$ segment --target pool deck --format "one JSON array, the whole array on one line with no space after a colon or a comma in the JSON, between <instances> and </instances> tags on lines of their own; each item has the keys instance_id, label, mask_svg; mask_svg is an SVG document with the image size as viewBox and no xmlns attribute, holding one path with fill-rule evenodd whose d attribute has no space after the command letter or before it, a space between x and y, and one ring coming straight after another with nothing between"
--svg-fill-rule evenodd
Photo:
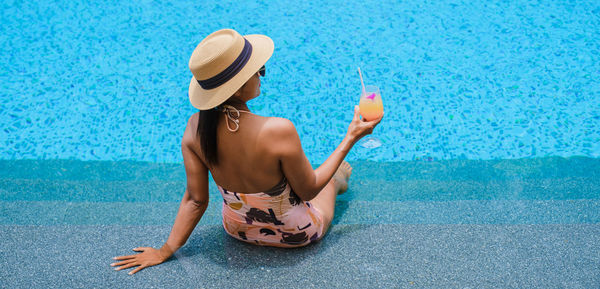
<instances>
[{"instance_id":1,"label":"pool deck","mask_svg":"<svg viewBox=\"0 0 600 289\"><path fill-rule=\"evenodd\" d=\"M194 232L186 245L166 263L143 270L132 276L123 271L115 273L109 265L111 256L134 253L128 249L138 246L160 246L170 231L170 226L73 225L43 226L0 226L0 232L4 240L0 247L5 265L0 273L4 288L268 288L429 288L433 287L466 288L498 287L503 288L597 288L600 283L600 224L486 225L442 224L344 225L336 224L322 242L303 248L290 250L258 247L233 240L217 225L199 226Z\"/></svg>"},{"instance_id":2,"label":"pool deck","mask_svg":"<svg viewBox=\"0 0 600 289\"><path fill-rule=\"evenodd\" d=\"M544 159L484 161L446 161L390 163L350 162L355 168L350 190L340 197L332 229L321 242L299 249L264 248L242 243L229 237L219 224L218 196L211 184L211 202L207 211L185 246L164 264L145 269L132 276L123 271L113 272L111 256L131 254L134 247L162 245L169 234L185 179L181 164L158 164L127 162L36 161L1 161L0 180L0 258L4 266L0 272L1 288L93 288L120 287L131 288L426 288L532 288L600 288L600 160L587 158L548 158Z\"/></svg>"}]
</instances>

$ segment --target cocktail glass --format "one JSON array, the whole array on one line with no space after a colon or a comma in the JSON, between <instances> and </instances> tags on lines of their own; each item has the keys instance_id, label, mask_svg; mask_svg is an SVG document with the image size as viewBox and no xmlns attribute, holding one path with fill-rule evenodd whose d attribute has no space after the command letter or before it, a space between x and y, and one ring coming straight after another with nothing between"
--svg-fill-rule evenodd
<instances>
[{"instance_id":1,"label":"cocktail glass","mask_svg":"<svg viewBox=\"0 0 600 289\"><path fill-rule=\"evenodd\" d=\"M366 85L361 94L359 105L360 111L361 116L367 121L371 121L380 118L383 114L383 105L379 87L371 85ZM360 145L366 148L376 148L382 145L381 141L377 138L372 136L367 136L361 141Z\"/></svg>"}]
</instances>

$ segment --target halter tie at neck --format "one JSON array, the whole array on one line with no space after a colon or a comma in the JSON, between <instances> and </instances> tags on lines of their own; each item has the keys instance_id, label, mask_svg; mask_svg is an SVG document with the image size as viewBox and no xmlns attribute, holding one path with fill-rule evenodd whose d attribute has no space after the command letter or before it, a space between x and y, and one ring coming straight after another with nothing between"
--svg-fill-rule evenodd
<instances>
[{"instance_id":1,"label":"halter tie at neck","mask_svg":"<svg viewBox=\"0 0 600 289\"><path fill-rule=\"evenodd\" d=\"M249 111L239 110L234 107L230 105L223 105L221 109L221 111L225 112L225 119L227 126L228 130L232 132L237 132L239 129L239 122L240 112L248 113L252 113ZM235 129L232 129L229 124L230 119L235 125Z\"/></svg>"}]
</instances>

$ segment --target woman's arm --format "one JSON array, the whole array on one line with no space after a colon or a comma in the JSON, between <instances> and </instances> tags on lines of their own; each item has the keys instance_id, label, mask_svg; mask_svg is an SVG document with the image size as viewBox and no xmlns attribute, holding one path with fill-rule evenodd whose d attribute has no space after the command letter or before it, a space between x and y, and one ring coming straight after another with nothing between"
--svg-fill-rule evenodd
<instances>
[{"instance_id":1,"label":"woman's arm","mask_svg":"<svg viewBox=\"0 0 600 289\"><path fill-rule=\"evenodd\" d=\"M299 137L297 132L291 121L284 119L278 119L272 132L273 138L270 142L276 150L275 153L279 156L283 172L294 191L302 200L311 200L322 190L333 176L343 160L356 142L366 135L371 133L376 125L380 122L382 117L376 120L370 121L366 121L360 118L360 110L356 105L353 119L349 126L347 134L335 150L320 167L314 170L302 149ZM318 133L317 129L314 133Z\"/></svg>"},{"instance_id":2,"label":"woman's arm","mask_svg":"<svg viewBox=\"0 0 600 289\"><path fill-rule=\"evenodd\" d=\"M170 256L178 249L184 245L204 213L208 205L209 200L208 185L208 169L191 147L194 147L195 137L191 118L182 140L182 151L187 179L187 189L181 201L179 209L171 232L166 242L160 250L166 257Z\"/></svg>"},{"instance_id":3,"label":"woman's arm","mask_svg":"<svg viewBox=\"0 0 600 289\"><path fill-rule=\"evenodd\" d=\"M131 255L114 257L113 259L120 261L111 264L116 270L120 270L137 266L139 266L128 273L131 275L145 268L159 264L165 261L178 249L184 245L207 208L208 202L208 169L199 158L192 148L194 137L194 131L189 121L182 142L182 150L187 178L187 189L183 197L172 229L170 235L164 245L159 250L149 247L140 247L132 249L142 253Z\"/></svg>"},{"instance_id":4,"label":"woman's arm","mask_svg":"<svg viewBox=\"0 0 600 289\"><path fill-rule=\"evenodd\" d=\"M192 149L194 139L189 134L190 130L186 129L182 142L182 151L187 179L187 188L181 201L179 209L169 236L164 245L159 250L165 261L186 243L189 237L203 215L208 205L209 200L208 185L208 169Z\"/></svg>"}]
</instances>

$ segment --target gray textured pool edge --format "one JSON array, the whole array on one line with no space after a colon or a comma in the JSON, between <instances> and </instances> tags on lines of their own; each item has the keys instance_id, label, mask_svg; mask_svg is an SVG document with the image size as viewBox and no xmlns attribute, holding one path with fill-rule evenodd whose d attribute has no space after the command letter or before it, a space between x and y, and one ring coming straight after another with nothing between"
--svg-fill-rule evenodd
<instances>
[{"instance_id":1,"label":"gray textured pool edge","mask_svg":"<svg viewBox=\"0 0 600 289\"><path fill-rule=\"evenodd\" d=\"M115 287L138 288L385 288L574 288L597 288L600 284L600 224L476 225L385 224L381 225L335 225L321 242L299 249L282 249L249 245L230 238L219 225L200 226L194 231L186 244L166 263L143 270L132 276L126 274L127 270L115 273L109 265L113 256L131 254L131 248L142 246L160 247L169 234L170 226L73 225L33 226L0 225L0 232L4 237L0 245L0 252L5 265L0 270L1 288L98 288Z\"/></svg>"}]
</instances>

